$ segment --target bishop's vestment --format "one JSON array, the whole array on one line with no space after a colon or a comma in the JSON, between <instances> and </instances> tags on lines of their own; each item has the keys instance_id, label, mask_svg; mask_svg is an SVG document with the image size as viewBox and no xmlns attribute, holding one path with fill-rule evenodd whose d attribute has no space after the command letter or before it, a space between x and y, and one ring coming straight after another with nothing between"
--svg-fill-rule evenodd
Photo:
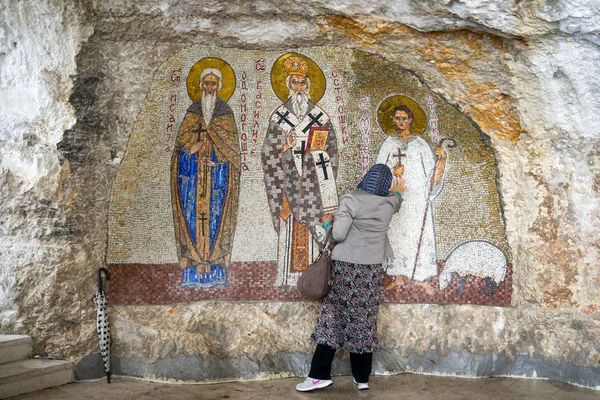
<instances>
[{"instance_id":1,"label":"bishop's vestment","mask_svg":"<svg viewBox=\"0 0 600 400\"><path fill-rule=\"evenodd\" d=\"M336 185L336 179L338 167L338 153L336 136L330 118L322 108L310 102L306 116L299 118L292 111L291 100L276 109L271 116L261 154L265 185L274 228L278 233L278 266L277 285L295 285L299 276L319 253L318 242L325 236L321 226L322 213L332 212L336 209L338 200ZM312 129L326 129L328 133L324 150L310 150L308 141ZM287 134L293 130L296 135L296 144L292 147L287 147Z\"/></svg>"}]
</instances>

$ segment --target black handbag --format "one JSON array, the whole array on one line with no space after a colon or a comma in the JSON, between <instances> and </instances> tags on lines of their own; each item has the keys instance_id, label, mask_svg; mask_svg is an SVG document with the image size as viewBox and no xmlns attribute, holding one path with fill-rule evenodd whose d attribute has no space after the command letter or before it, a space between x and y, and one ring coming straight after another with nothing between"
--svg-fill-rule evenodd
<instances>
[{"instance_id":1,"label":"black handbag","mask_svg":"<svg viewBox=\"0 0 600 400\"><path fill-rule=\"evenodd\" d=\"M298 291L305 297L312 299L319 299L325 296L330 289L333 283L331 279L331 248L330 243L332 228L327 233L322 249L318 257L299 278L297 284Z\"/></svg>"}]
</instances>

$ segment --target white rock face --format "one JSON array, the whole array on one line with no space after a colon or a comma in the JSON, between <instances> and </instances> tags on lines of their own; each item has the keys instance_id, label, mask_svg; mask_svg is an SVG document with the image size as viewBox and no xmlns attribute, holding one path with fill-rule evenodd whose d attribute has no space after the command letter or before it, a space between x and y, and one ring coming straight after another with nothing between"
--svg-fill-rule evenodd
<instances>
[{"instance_id":1,"label":"white rock face","mask_svg":"<svg viewBox=\"0 0 600 400\"><path fill-rule=\"evenodd\" d=\"M594 79L600 72L598 46L585 40L579 39L562 40L558 37L536 39L530 43L529 49L521 53L518 58L509 62L508 67L512 76L515 98L524 111L521 115L521 120L525 128L531 131L548 132L555 132L554 134L579 136L583 139L597 139L599 135L598 126L600 122L600 103L597 98L597 94L600 89L600 80ZM538 107L545 103L546 107Z\"/></svg>"},{"instance_id":2,"label":"white rock face","mask_svg":"<svg viewBox=\"0 0 600 400\"><path fill-rule=\"evenodd\" d=\"M513 307L505 310L485 307L389 304L382 307L380 318L381 342L386 349L405 349L402 354L422 356L434 346L440 356L463 352L480 356L492 353L511 359L523 354L550 363L566 362L584 368L597 364L600 351L600 268L600 79L600 19L597 2L584 0L539 2L501 0L427 1L319 1L302 2L256 1L228 2L98 0L85 7L70 1L5 1L0 8L0 332L32 333L40 349L74 360L99 351L94 331L94 312L90 299L95 290L95 270L102 265L106 249L107 196L154 71L171 54L192 43L245 48L289 49L296 46L333 45L362 49L382 56L418 73L430 87L457 105L489 135L498 160L508 239L513 253ZM318 310L315 304L199 302L187 305L135 307L111 307L116 357L147 363L177 356L208 355L234 359L245 356L256 362L283 352L309 354L313 349L308 337Z\"/></svg>"},{"instance_id":3,"label":"white rock face","mask_svg":"<svg viewBox=\"0 0 600 400\"><path fill-rule=\"evenodd\" d=\"M79 11L68 3L23 1L19 2L8 1L0 9L0 110L0 199L0 212L2 216L0 224L0 331L7 330L17 322L15 298L27 280L38 281L40 291L52 289L58 253L71 253L64 235L61 212L58 208L63 194L60 189L61 166L59 153L55 147L64 134L76 121L69 97L73 83L71 78L76 72L76 56L81 42L90 32L83 23ZM18 272L30 269L31 275L27 278ZM39 293L40 297L49 293Z\"/></svg>"}]
</instances>

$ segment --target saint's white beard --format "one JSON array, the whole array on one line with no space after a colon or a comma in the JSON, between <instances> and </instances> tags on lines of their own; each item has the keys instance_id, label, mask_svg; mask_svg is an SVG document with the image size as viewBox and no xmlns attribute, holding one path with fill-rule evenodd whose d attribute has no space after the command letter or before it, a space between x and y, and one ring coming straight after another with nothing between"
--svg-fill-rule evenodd
<instances>
[{"instance_id":1,"label":"saint's white beard","mask_svg":"<svg viewBox=\"0 0 600 400\"><path fill-rule=\"evenodd\" d=\"M289 98L291 98L292 102L292 109L294 113L298 118L302 118L306 115L310 98L309 94L306 92L300 92L302 91L296 92L290 90Z\"/></svg>"},{"instance_id":2,"label":"saint's white beard","mask_svg":"<svg viewBox=\"0 0 600 400\"><path fill-rule=\"evenodd\" d=\"M211 94L203 92L201 103L202 110L205 122L208 126L212 119L216 101L216 93Z\"/></svg>"}]
</instances>

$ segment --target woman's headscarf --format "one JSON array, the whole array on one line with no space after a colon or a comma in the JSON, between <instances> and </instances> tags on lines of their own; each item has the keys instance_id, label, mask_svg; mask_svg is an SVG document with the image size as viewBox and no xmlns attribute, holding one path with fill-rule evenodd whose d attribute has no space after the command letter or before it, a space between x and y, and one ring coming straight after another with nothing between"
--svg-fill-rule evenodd
<instances>
[{"instance_id":1,"label":"woman's headscarf","mask_svg":"<svg viewBox=\"0 0 600 400\"><path fill-rule=\"evenodd\" d=\"M357 187L357 189L379 196L387 196L392 183L392 173L389 167L384 164L375 164L364 176Z\"/></svg>"}]
</instances>

